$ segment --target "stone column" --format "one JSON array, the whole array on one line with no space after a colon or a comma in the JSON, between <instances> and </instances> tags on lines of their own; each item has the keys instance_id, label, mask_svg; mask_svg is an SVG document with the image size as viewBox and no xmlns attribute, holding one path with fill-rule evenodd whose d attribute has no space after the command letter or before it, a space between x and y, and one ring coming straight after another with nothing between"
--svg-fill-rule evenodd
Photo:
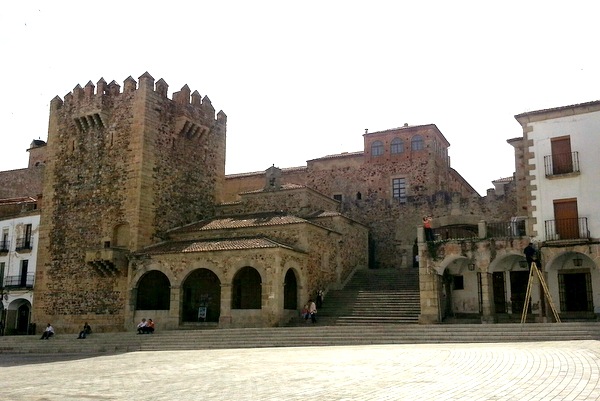
<instances>
[{"instance_id":1,"label":"stone column","mask_svg":"<svg viewBox=\"0 0 600 401\"><path fill-rule=\"evenodd\" d=\"M493 291L492 284L493 286L492 274L485 272L481 272L482 302L482 314L481 319L482 323L495 323L495 311L493 299Z\"/></svg>"},{"instance_id":2,"label":"stone column","mask_svg":"<svg viewBox=\"0 0 600 401\"><path fill-rule=\"evenodd\" d=\"M232 289L231 284L223 284L222 282L221 287L220 314L219 323L219 327L227 327L231 326L232 322L231 309L231 295Z\"/></svg>"},{"instance_id":3,"label":"stone column","mask_svg":"<svg viewBox=\"0 0 600 401\"><path fill-rule=\"evenodd\" d=\"M424 232L422 227L419 227L418 232L419 244L418 242L419 254L419 280L420 300L421 312L419 318L419 323L424 324L439 323L441 314L440 305L440 278L432 264L431 260L426 256L426 245L423 241Z\"/></svg>"}]
</instances>

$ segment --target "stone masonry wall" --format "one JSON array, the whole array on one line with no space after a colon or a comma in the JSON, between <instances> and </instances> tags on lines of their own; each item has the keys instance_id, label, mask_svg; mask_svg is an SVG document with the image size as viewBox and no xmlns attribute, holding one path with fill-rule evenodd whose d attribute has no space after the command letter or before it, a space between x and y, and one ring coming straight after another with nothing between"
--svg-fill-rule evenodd
<instances>
[{"instance_id":1,"label":"stone masonry wall","mask_svg":"<svg viewBox=\"0 0 600 401\"><path fill-rule=\"evenodd\" d=\"M85 263L85 250L103 248L107 242L116 243L114 233L117 226L128 227L128 250L135 250L152 243L161 232L201 216L211 216L219 178L224 173L225 118L223 113L215 121L214 110L207 99L204 107L196 92L192 96L192 104L181 95L174 101L166 97L167 85L161 80L157 82L147 73L140 77L139 88L131 77L126 80L124 91L114 82L99 81L97 91L91 82L83 88L78 86L62 100L58 97L52 100L48 141L48 157L44 187L44 209L41 226L40 241L41 249L37 273L34 318L38 322L51 321L62 330L77 330L83 320L89 321L99 331L123 330L125 308L129 296L125 268L112 275L102 275Z\"/></svg>"}]
</instances>

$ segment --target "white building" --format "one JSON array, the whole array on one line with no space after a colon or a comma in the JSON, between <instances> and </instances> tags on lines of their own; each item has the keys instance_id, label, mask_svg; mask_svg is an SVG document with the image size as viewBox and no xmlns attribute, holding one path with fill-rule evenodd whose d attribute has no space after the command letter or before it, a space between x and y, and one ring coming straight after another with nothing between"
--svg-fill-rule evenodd
<instances>
[{"instance_id":1,"label":"white building","mask_svg":"<svg viewBox=\"0 0 600 401\"><path fill-rule=\"evenodd\" d=\"M40 213L38 209L36 200L31 198L0 199L0 288L2 299L2 311L1 318L4 328L4 334L27 334L30 330L36 262Z\"/></svg>"},{"instance_id":2,"label":"white building","mask_svg":"<svg viewBox=\"0 0 600 401\"><path fill-rule=\"evenodd\" d=\"M598 269L600 262L599 244L600 232L600 101L586 103L524 113L514 116L523 127L526 191L528 200L529 234L541 253L541 264L546 275L550 294L562 317L577 318L594 317L600 314L600 273Z\"/></svg>"}]
</instances>

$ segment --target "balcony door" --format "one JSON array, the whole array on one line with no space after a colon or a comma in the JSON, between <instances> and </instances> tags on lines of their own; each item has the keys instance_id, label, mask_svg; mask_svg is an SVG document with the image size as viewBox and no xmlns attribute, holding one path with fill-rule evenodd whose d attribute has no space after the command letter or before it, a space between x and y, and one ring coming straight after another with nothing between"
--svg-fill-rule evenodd
<instances>
[{"instance_id":1,"label":"balcony door","mask_svg":"<svg viewBox=\"0 0 600 401\"><path fill-rule=\"evenodd\" d=\"M574 239L579 238L579 229L578 218L577 199L564 199L562 200L554 200L554 211L556 230L559 239Z\"/></svg>"},{"instance_id":2,"label":"balcony door","mask_svg":"<svg viewBox=\"0 0 600 401\"><path fill-rule=\"evenodd\" d=\"M554 175L570 173L573 172L573 163L571 150L570 137L566 135L566 137L553 138L551 141L552 161Z\"/></svg>"}]
</instances>

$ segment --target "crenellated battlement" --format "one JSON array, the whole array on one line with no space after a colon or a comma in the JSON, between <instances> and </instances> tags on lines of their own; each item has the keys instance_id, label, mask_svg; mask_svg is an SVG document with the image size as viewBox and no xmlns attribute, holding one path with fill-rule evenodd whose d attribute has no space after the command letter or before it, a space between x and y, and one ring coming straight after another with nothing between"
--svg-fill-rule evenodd
<instances>
[{"instance_id":1,"label":"crenellated battlement","mask_svg":"<svg viewBox=\"0 0 600 401\"><path fill-rule=\"evenodd\" d=\"M83 87L78 83L73 90L66 94L62 100L58 95L51 102L51 110L56 110L66 106L76 108L83 107L90 110L100 109L106 98L115 98L125 94L130 94L143 91L157 94L162 98L168 99L169 84L162 78L156 81L147 71L136 80L130 76L123 81L123 89L121 92L121 86L114 80L108 84L104 78L100 78L95 85L91 80ZM208 96L202 97L197 90L192 91L186 83L179 91L172 93L171 101L179 105L186 106L190 106L199 109L206 116L224 122L226 119L226 114L221 110L215 117L215 110ZM93 113L85 112L86 116L100 113ZM92 122L95 117L92 117Z\"/></svg>"}]
</instances>

